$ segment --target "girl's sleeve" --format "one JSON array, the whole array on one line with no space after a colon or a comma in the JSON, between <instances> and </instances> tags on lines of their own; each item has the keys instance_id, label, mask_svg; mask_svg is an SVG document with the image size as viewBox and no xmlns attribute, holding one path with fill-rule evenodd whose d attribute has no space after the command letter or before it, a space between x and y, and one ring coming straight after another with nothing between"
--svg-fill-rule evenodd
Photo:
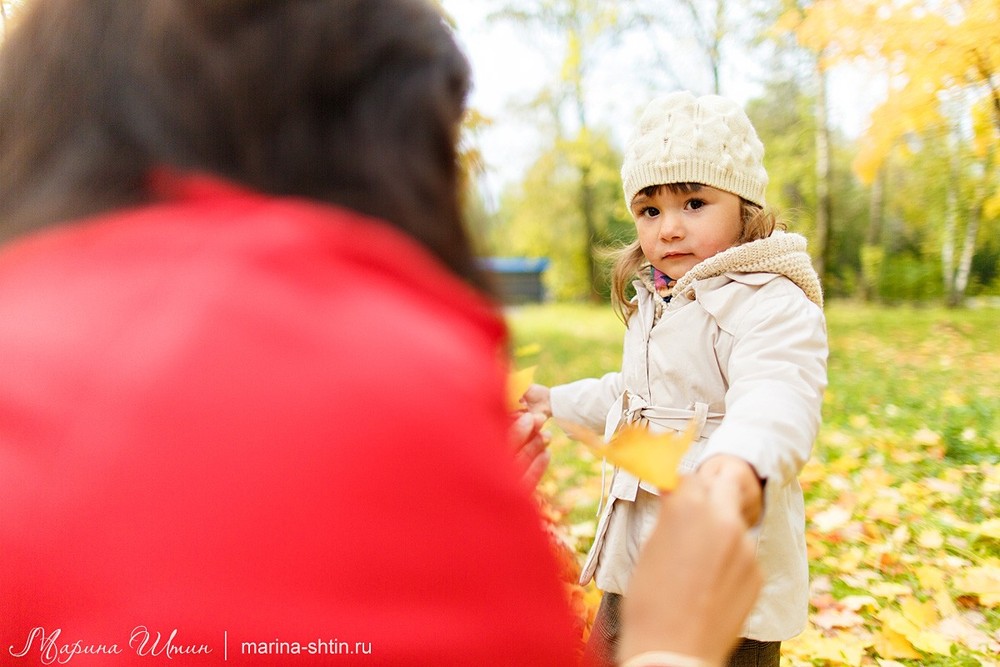
<instances>
[{"instance_id":1,"label":"girl's sleeve","mask_svg":"<svg viewBox=\"0 0 1000 667\"><path fill-rule=\"evenodd\" d=\"M621 372L610 372L599 378L589 378L562 385L551 387L551 404L554 418L579 424L599 433L603 433L608 412L615 400L621 395L624 386Z\"/></svg>"},{"instance_id":2,"label":"girl's sleeve","mask_svg":"<svg viewBox=\"0 0 1000 667\"><path fill-rule=\"evenodd\" d=\"M822 310L795 289L794 295L783 290L752 306L737 326L728 367L729 388L726 394L726 416L710 440L702 459L722 453L738 456L752 464L761 478L780 486L796 476L808 459L821 422L822 399L827 382L826 366L828 350L825 320Z\"/></svg>"}]
</instances>

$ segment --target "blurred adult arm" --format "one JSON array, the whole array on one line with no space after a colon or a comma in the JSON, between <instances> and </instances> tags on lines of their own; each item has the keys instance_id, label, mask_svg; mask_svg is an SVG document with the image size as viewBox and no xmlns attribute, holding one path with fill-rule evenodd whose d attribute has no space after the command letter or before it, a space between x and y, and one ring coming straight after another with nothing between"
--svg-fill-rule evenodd
<instances>
[{"instance_id":1,"label":"blurred adult arm","mask_svg":"<svg viewBox=\"0 0 1000 667\"><path fill-rule=\"evenodd\" d=\"M747 535L746 526L737 510L736 489L711 484L695 475L684 479L677 489L661 496L661 509L656 527L643 548L627 593L624 598L624 621L620 656L623 665L661 665L668 667L691 665L721 666L734 645L742 625L760 591L762 576L755 561L753 545Z\"/></svg>"}]
</instances>

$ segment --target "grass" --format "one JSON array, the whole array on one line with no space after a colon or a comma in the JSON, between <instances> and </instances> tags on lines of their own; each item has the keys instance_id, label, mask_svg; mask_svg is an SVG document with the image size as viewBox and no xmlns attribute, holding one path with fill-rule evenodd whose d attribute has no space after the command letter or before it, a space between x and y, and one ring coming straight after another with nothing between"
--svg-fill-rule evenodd
<instances>
[{"instance_id":1,"label":"grass","mask_svg":"<svg viewBox=\"0 0 1000 667\"><path fill-rule=\"evenodd\" d=\"M995 665L1000 645L1000 610L987 591L975 591L962 572L977 571L1000 572L1000 540L995 532L976 529L997 517L1000 494L1000 311L905 307L891 308L835 301L826 308L830 344L829 385L824 404L824 422L811 460L801 475L807 503L807 536L813 585L813 629L784 648L783 665L875 665L888 657L906 665ZM608 306L555 304L519 307L508 312L519 367L537 364L536 381L550 385L619 369L624 328ZM556 431L552 444L553 462L541 489L564 509L565 532L579 554L585 553L592 537L600 491L600 465L589 452ZM915 614L915 601L926 606L926 613L906 627L897 618ZM849 615L840 605L871 599ZM832 608L841 626L826 627ZM900 628L911 628L897 643ZM936 644L927 637L945 638Z\"/></svg>"}]
</instances>

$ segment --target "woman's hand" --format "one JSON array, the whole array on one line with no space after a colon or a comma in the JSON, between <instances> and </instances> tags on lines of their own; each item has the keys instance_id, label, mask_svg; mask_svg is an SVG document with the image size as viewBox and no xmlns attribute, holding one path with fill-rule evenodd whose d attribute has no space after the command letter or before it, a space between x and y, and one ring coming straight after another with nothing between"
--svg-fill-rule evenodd
<instances>
[{"instance_id":1,"label":"woman's hand","mask_svg":"<svg viewBox=\"0 0 1000 667\"><path fill-rule=\"evenodd\" d=\"M528 488L534 490L547 468L551 455L547 449L550 439L549 434L541 430L546 419L543 415L530 412L523 412L514 421L509 432L510 443L515 453L515 459L519 469L523 471L522 476L523 481Z\"/></svg>"}]
</instances>

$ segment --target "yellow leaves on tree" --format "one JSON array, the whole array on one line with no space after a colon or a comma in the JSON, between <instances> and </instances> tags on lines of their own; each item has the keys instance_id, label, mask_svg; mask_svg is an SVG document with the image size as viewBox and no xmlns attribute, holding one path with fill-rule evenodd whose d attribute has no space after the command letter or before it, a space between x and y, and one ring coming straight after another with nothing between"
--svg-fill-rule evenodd
<instances>
[{"instance_id":1,"label":"yellow leaves on tree","mask_svg":"<svg viewBox=\"0 0 1000 667\"><path fill-rule=\"evenodd\" d=\"M670 490L676 487L679 480L678 466L693 440L694 432L692 425L683 432L670 431L659 433L650 432L645 426L632 424L625 425L607 443L597 434L581 426L559 420L559 425L573 438L582 442L598 456L642 479L650 482L662 490Z\"/></svg>"},{"instance_id":2,"label":"yellow leaves on tree","mask_svg":"<svg viewBox=\"0 0 1000 667\"><path fill-rule=\"evenodd\" d=\"M856 172L863 181L872 182L880 166L901 136L940 125L943 112L964 114L971 113L977 148L983 154L1000 141L1000 94L994 82L1000 70L1000 4L993 0L946 0L942 3L911 0L889 3L878 0L818 0L802 11L790 12L780 19L776 29L794 32L800 44L820 55L822 65L862 59L876 64L887 74L886 102L873 112L871 127L854 164Z\"/></svg>"}]
</instances>

